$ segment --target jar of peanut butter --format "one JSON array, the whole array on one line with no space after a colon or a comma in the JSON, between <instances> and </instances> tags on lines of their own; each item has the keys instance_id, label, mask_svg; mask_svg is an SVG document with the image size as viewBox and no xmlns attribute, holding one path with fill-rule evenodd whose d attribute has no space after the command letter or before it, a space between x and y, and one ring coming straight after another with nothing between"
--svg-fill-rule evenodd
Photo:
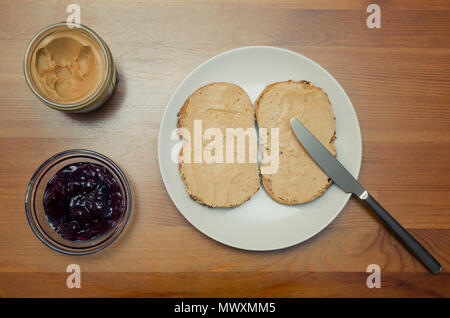
<instances>
[{"instance_id":1,"label":"jar of peanut butter","mask_svg":"<svg viewBox=\"0 0 450 318\"><path fill-rule=\"evenodd\" d=\"M91 29L82 25L70 29L66 21L46 27L36 34L27 48L24 59L24 71L26 80L33 93L44 103L51 108L65 112L89 112L103 105L113 93L116 85L116 71L111 53L106 43Z\"/></svg>"}]
</instances>

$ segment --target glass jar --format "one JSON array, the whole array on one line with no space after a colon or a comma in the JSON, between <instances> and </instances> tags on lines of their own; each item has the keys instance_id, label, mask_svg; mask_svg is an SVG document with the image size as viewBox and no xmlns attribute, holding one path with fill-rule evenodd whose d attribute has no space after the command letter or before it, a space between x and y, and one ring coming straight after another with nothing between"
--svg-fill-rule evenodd
<instances>
[{"instance_id":1,"label":"glass jar","mask_svg":"<svg viewBox=\"0 0 450 318\"><path fill-rule=\"evenodd\" d=\"M43 103L52 108L60 111L77 113L93 111L105 103L111 96L115 89L117 79L115 65L109 48L102 38L89 28L83 25L81 25L70 28L66 22L63 22L48 26L37 33L33 38L27 48L24 58L24 72L27 83L33 92ZM80 32L96 43L100 49L104 59L104 66L105 68L104 77L99 86L94 92L76 103L66 104L53 100L44 94L35 81L32 75L32 66L33 56L40 43L51 34L62 31L69 31L74 29L74 32Z\"/></svg>"},{"instance_id":2,"label":"glass jar","mask_svg":"<svg viewBox=\"0 0 450 318\"><path fill-rule=\"evenodd\" d=\"M131 188L125 175L119 167L109 158L99 153L90 150L78 149L74 149L61 152L53 156L44 162L36 171L31 179L26 192L25 205L26 214L30 227L37 237L46 245L52 249L61 253L72 255L85 255L100 251L114 242L123 232L132 212L132 197ZM55 175L60 170L70 164L75 164L80 162L97 164L106 168L118 183L120 192L123 199L122 204L123 213L111 229L100 235L87 240L70 241L65 239L54 230L46 216L44 205L44 200L46 188L49 182Z\"/></svg>"}]
</instances>

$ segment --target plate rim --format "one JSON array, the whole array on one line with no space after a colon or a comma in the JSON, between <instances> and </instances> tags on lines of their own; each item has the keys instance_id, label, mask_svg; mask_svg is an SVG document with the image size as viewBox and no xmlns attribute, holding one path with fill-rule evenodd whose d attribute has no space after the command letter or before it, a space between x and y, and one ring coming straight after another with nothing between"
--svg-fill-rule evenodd
<instances>
[{"instance_id":1,"label":"plate rim","mask_svg":"<svg viewBox=\"0 0 450 318\"><path fill-rule=\"evenodd\" d=\"M355 179L358 180L361 168L363 155L362 133L357 114L353 105L348 95L338 80L332 74L319 64L310 58L295 51L276 46L260 45L248 46L239 47L224 51L213 56L201 63L185 76L183 80L178 85L171 95L167 103L160 121L160 126L158 130L158 164L163 182L167 193L180 214L198 231L207 237L226 246L235 248L240 250L260 252L273 251L281 250L299 245L309 240L320 233L334 221L341 213L347 204L351 196L351 193L345 193L346 197L332 218L325 224L316 231L302 240L294 243L284 244L274 248L251 248L239 246L216 238L205 232L192 223L179 206L170 193L167 178L163 172L161 148L162 139L161 134L162 128L168 114L169 106L179 91L189 78L205 65L225 55L234 53L238 51L255 49L276 50L295 55L306 60L326 73L337 85L337 86L351 106L351 111L356 123L356 127L358 132L358 136L360 152L356 169Z\"/></svg>"}]
</instances>

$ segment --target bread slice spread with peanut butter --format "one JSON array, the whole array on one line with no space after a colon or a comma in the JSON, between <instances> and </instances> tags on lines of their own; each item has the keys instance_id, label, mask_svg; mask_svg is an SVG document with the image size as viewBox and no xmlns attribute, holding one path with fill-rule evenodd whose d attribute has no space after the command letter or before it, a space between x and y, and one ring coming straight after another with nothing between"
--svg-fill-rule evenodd
<instances>
[{"instance_id":1,"label":"bread slice spread with peanut butter","mask_svg":"<svg viewBox=\"0 0 450 318\"><path fill-rule=\"evenodd\" d=\"M312 159L297 139L290 126L290 118L295 117L306 126L317 139L336 157L337 153L334 143L335 137L335 118L331 104L326 93L320 88L313 85L306 81L287 81L270 84L264 89L255 103L257 123L259 128L279 128L279 168L274 174L262 174L262 183L267 192L274 200L286 204L299 204L311 201L323 194L331 184L331 180ZM266 151L271 152L271 146L268 142Z\"/></svg>"},{"instance_id":2,"label":"bread slice spread with peanut butter","mask_svg":"<svg viewBox=\"0 0 450 318\"><path fill-rule=\"evenodd\" d=\"M255 113L250 99L244 90L235 84L220 82L215 82L202 87L193 93L185 102L178 115L178 123L179 133L184 140L184 145L180 152L179 170L187 192L192 198L202 204L212 207L233 207L241 205L248 200L259 190L260 182L258 163L256 157L252 161L248 149L250 137L256 141L255 121ZM249 129L249 137L245 141L245 158L238 163L237 156L237 142L231 151L227 152L226 141L227 129L236 128ZM204 137L198 135L199 122L202 130L202 134L208 131L215 133ZM222 147L216 148L220 138L222 142ZM186 139L186 134L190 135L190 140ZM222 153L222 161L219 155L220 149ZM205 157L205 152L209 154L209 159ZM211 161L212 156L219 160ZM226 160L233 157L234 161ZM190 147L184 147L189 143ZM256 142L256 153L258 146Z\"/></svg>"}]
</instances>

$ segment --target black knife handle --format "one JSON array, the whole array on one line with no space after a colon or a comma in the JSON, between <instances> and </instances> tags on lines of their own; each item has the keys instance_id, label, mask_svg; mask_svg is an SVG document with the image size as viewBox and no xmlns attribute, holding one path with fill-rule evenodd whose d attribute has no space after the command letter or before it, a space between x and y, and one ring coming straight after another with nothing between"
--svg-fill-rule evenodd
<instances>
[{"instance_id":1,"label":"black knife handle","mask_svg":"<svg viewBox=\"0 0 450 318\"><path fill-rule=\"evenodd\" d=\"M441 266L433 256L407 231L373 198L369 193L366 198L362 198L366 205L372 209L373 211L390 230L410 251L419 260L423 263L426 268L430 270L434 274L438 274L441 270Z\"/></svg>"}]
</instances>

